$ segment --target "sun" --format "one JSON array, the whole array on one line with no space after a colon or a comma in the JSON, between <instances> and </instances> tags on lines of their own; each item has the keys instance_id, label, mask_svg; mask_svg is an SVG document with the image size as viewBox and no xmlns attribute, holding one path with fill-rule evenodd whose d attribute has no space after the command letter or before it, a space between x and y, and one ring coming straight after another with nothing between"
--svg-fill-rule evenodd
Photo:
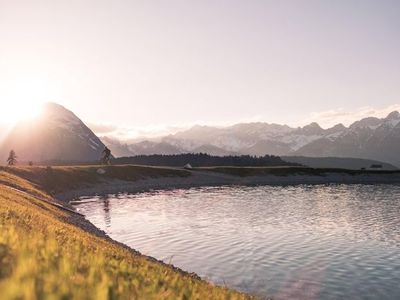
<instances>
[{"instance_id":1,"label":"sun","mask_svg":"<svg viewBox=\"0 0 400 300\"><path fill-rule=\"evenodd\" d=\"M31 120L37 117L40 113L43 106L46 102L50 102L54 99L58 98L56 94L55 85L52 80L44 76L39 76L40 74L28 76L21 74L21 76L12 78L7 82L3 84L0 84L0 119L2 123L14 124L20 121L27 120Z\"/></svg>"},{"instance_id":2,"label":"sun","mask_svg":"<svg viewBox=\"0 0 400 300\"><path fill-rule=\"evenodd\" d=\"M2 121L12 125L17 123L21 121L28 121L33 120L39 117L45 103L45 101L39 100L14 100L14 101L2 104L3 109L2 110Z\"/></svg>"},{"instance_id":3,"label":"sun","mask_svg":"<svg viewBox=\"0 0 400 300\"><path fill-rule=\"evenodd\" d=\"M19 106L18 110L16 112L16 119L17 121L26 120L32 120L38 117L40 114L42 110L44 103L44 101L36 100L37 101L30 100L32 101L26 100L23 104Z\"/></svg>"}]
</instances>

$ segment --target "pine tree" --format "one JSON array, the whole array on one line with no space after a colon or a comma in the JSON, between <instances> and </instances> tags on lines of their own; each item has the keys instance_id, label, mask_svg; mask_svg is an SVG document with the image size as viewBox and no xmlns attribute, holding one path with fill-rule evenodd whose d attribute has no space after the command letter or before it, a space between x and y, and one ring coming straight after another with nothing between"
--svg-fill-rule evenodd
<instances>
[{"instance_id":1,"label":"pine tree","mask_svg":"<svg viewBox=\"0 0 400 300\"><path fill-rule=\"evenodd\" d=\"M9 156L7 160L9 166L13 166L14 165L17 163L17 158L16 154L14 150L11 150L9 154Z\"/></svg>"}]
</instances>

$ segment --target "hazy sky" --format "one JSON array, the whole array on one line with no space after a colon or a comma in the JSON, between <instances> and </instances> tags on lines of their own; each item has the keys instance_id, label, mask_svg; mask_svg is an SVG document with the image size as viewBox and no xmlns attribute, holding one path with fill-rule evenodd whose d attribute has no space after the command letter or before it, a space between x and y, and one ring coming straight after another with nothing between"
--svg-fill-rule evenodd
<instances>
[{"instance_id":1,"label":"hazy sky","mask_svg":"<svg viewBox=\"0 0 400 300\"><path fill-rule=\"evenodd\" d=\"M333 1L236 0L162 1L102 1L98 0L36 1L0 0L0 100L3 108L44 101L56 101L66 106L88 122L110 124L127 128L141 128L156 129L167 125L206 124L226 124L245 121L264 121L298 125L314 118L326 126L369 111L383 112L400 106L400 1L337 0ZM1 113L3 121L10 119L2 108Z\"/></svg>"}]
</instances>

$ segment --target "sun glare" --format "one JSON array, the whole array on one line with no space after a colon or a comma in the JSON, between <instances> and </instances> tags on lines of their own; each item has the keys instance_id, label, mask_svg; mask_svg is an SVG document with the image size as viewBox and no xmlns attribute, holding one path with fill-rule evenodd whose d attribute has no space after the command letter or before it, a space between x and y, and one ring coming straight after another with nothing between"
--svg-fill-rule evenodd
<instances>
[{"instance_id":1,"label":"sun glare","mask_svg":"<svg viewBox=\"0 0 400 300\"><path fill-rule=\"evenodd\" d=\"M45 77L36 76L21 76L22 77L10 79L6 84L0 85L0 91L2 96L1 103L1 121L10 124L14 124L23 120L31 120L36 118L40 113L44 103L51 101L56 98L55 84L49 79Z\"/></svg>"},{"instance_id":2,"label":"sun glare","mask_svg":"<svg viewBox=\"0 0 400 300\"><path fill-rule=\"evenodd\" d=\"M18 101L4 105L6 109L3 111L7 113L3 116L3 120L10 124L14 124L20 121L26 121L33 120L39 116L41 111L43 107L44 101L39 101L28 100L24 101Z\"/></svg>"},{"instance_id":3,"label":"sun glare","mask_svg":"<svg viewBox=\"0 0 400 300\"><path fill-rule=\"evenodd\" d=\"M24 120L31 120L36 118L39 116L43 106L43 102L39 101L31 101L33 102L28 102L23 105L22 107L20 106L16 112L16 119L17 121Z\"/></svg>"}]
</instances>

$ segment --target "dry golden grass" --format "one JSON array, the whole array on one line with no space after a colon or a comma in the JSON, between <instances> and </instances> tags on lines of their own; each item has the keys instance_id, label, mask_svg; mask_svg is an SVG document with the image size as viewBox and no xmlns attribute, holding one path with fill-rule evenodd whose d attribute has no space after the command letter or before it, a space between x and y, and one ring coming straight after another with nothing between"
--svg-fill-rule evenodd
<instances>
[{"instance_id":1,"label":"dry golden grass","mask_svg":"<svg viewBox=\"0 0 400 300\"><path fill-rule=\"evenodd\" d=\"M188 171L169 168L163 168L142 166L126 165L121 166L68 166L46 167L0 167L0 172L2 171L16 176L28 180L40 189L44 190L52 195L74 189L87 187L96 184L106 183L113 180L134 181L147 178L172 177L185 177L191 175ZM106 173L100 175L97 171L102 168Z\"/></svg>"},{"instance_id":2,"label":"dry golden grass","mask_svg":"<svg viewBox=\"0 0 400 300\"><path fill-rule=\"evenodd\" d=\"M15 168L10 172L6 169L0 170L0 299L203 299L251 299L250 296L220 287L216 287L208 283L177 271L170 267L139 255L106 239L93 235L70 223L71 215L36 197L51 198L46 191L41 190L41 179L35 180L35 173L47 171L35 168ZM79 175L89 180L93 177L92 170L81 168L64 168L59 170L62 175L57 175L56 179L65 178L70 171L72 176ZM125 176L114 170L113 177ZM62 189L66 188L70 185L63 185ZM27 178L34 180L32 184ZM23 189L26 193L18 192Z\"/></svg>"}]
</instances>

